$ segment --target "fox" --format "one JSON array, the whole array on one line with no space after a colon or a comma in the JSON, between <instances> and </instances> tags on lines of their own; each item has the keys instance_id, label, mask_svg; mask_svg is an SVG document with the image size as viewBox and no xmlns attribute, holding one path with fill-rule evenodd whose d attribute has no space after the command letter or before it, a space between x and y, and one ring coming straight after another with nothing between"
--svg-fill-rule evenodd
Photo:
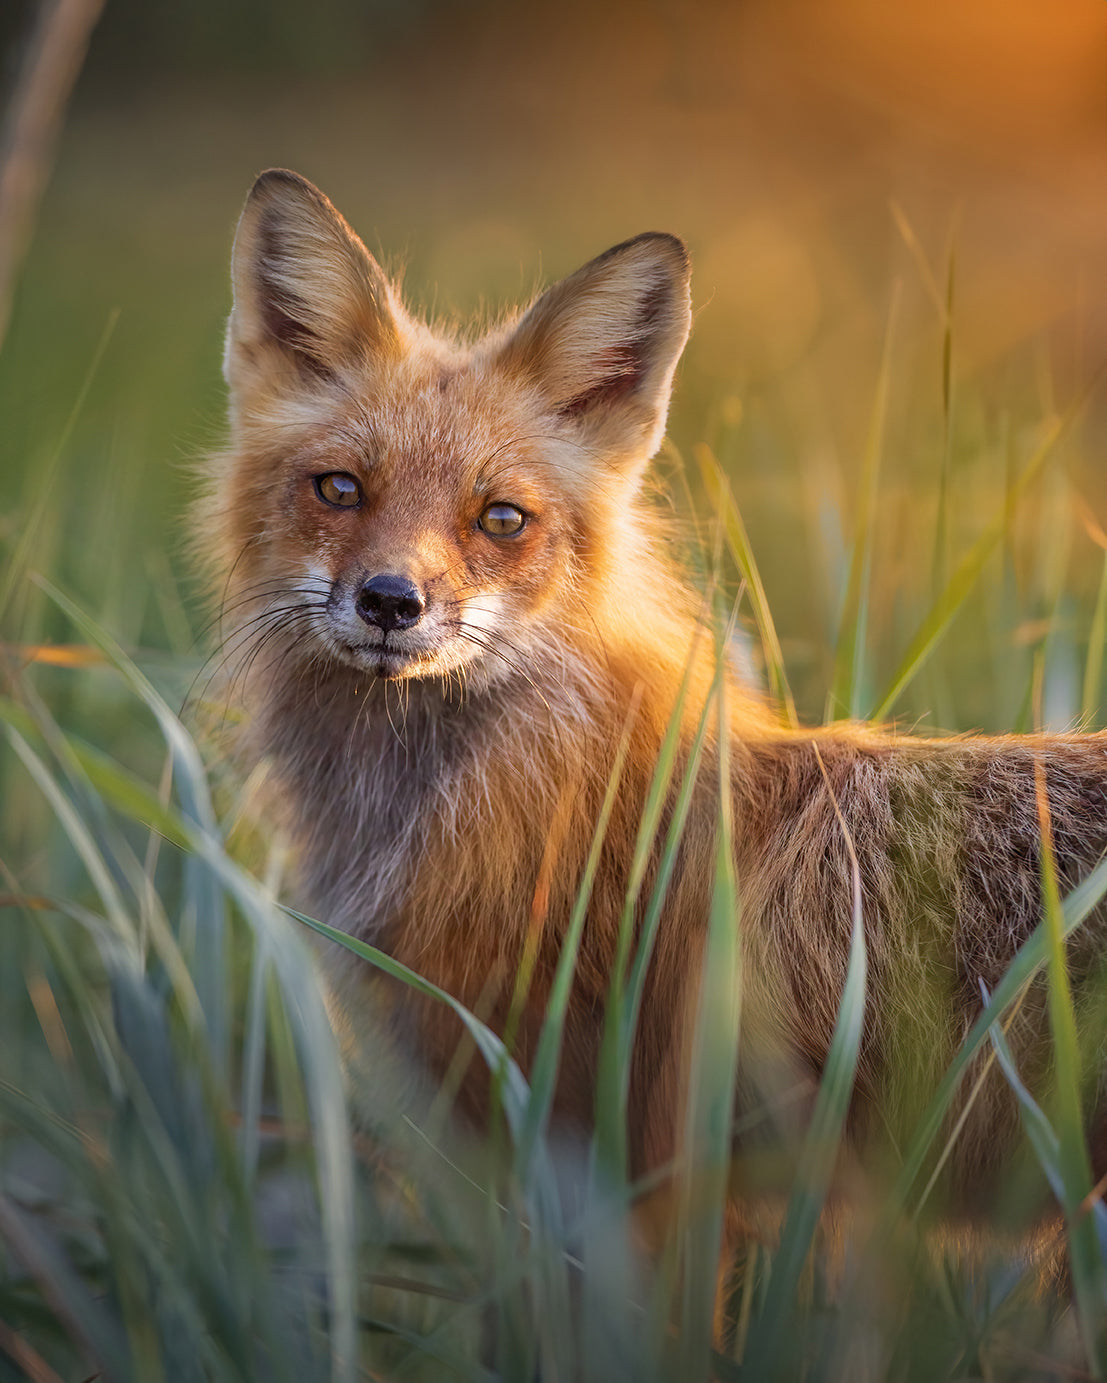
<instances>
[{"instance_id":1,"label":"fox","mask_svg":"<svg viewBox=\"0 0 1107 1383\"><path fill-rule=\"evenodd\" d=\"M196 523L244 713L243 755L269 765L273 815L292 843L298 899L319 918L408 965L510 1039L513 1058L529 1071L605 797L608 809L569 995L552 1118L564 1137L586 1139L593 1124L605 1012L645 806L665 738L676 727L675 769L661 827L673 820L675 789L689 773L688 800L646 975L631 1064L626 1142L634 1178L671 1166L681 1152L692 1042L702 987L722 797L730 813L742 982L736 1112L771 1105L770 1087L788 1086L801 1133L834 1037L859 905L867 957L865 1014L846 1136L860 1158L891 1156L1043 911L1043 829L1062 891L1085 879L1107 849L1107 738L1095 732L929 738L856 722L796 729L762 691L719 660L705 629L704 594L683 568L645 477L664 436L675 371L691 329L690 256L679 237L650 231L612 247L502 320L468 332L422 320L333 204L301 175L275 168L257 177L236 227L223 369L229 392L229 445L211 461ZM325 961L334 1020L345 1046L382 1031L437 1082L455 1061L462 1027L449 1009L389 985L335 947ZM997 1200L1001 1170L1018 1142L1019 1108L1001 1072L981 1069L975 1098L964 1103L944 1173L949 1214L976 1216ZM1028 988L1007 1036L1027 1086L1047 1096L1051 1071L1047 991L1041 978ZM1102 973L1107 915L1098 907L1067 942L1066 963L1078 1011L1092 1011ZM1087 1140L1094 1176L1107 1169L1102 1031L1088 1039ZM486 1117L489 1082L474 1059L456 1097L465 1118ZM657 881L664 828L649 846L643 901ZM754 1204L763 1186L732 1177L733 1204ZM719 675L726 715L709 711ZM706 723L699 761L692 741Z\"/></svg>"}]
</instances>

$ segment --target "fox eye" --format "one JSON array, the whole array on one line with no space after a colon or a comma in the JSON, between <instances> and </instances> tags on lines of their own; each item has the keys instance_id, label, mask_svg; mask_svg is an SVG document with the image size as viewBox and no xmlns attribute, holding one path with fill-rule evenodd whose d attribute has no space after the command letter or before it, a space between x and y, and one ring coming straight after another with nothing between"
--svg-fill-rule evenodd
<instances>
[{"instance_id":1,"label":"fox eye","mask_svg":"<svg viewBox=\"0 0 1107 1383\"><path fill-rule=\"evenodd\" d=\"M314 478L315 491L323 501L332 506L339 507L353 507L359 504L362 498L360 485L351 475L344 473L328 473Z\"/></svg>"},{"instance_id":2,"label":"fox eye","mask_svg":"<svg viewBox=\"0 0 1107 1383\"><path fill-rule=\"evenodd\" d=\"M522 530L526 522L526 517L517 506L507 503L493 503L484 510L479 521L481 529L489 535L499 537L514 536Z\"/></svg>"}]
</instances>

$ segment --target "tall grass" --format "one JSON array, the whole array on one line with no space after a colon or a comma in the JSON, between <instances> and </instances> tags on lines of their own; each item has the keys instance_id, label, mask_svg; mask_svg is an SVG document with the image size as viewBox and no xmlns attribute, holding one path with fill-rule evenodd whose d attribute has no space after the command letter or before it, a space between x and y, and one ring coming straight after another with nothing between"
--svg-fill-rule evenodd
<instances>
[{"instance_id":1,"label":"tall grass","mask_svg":"<svg viewBox=\"0 0 1107 1383\"><path fill-rule=\"evenodd\" d=\"M0 1085L1 1377L134 1379L666 1379L917 1378L1098 1376L1107 1222L1092 1189L1080 1118L1080 1054L1061 941L1107 893L1107 863L1062 902L1046 849L1045 917L968 1036L904 1154L901 1176L868 1211L874 1228L851 1241L844 1266L833 1267L819 1227L842 1136L860 1041L866 987L861 885L854 867L852 951L834 1040L776 1243L749 1246L731 1278L731 1323L716 1318L716 1276L724 1225L732 1127L752 1112L733 1108L742 981L741 926L727 793L721 791L717 863L687 1129L668 1246L651 1262L638 1251L633 1207L650 1189L629 1179L623 1121L636 1016L653 934L708 722L726 726L721 677L681 781L674 782L674 732L661 753L638 844L641 865L661 825L660 803L675 800L643 928L635 935L637 892L627 899L599 1082L596 1129L584 1173L561 1164L547 1129L576 942L587 915L590 874L585 872L529 1084L498 1037L452 999L377 951L287 909L231 849L199 751L168 703L120 647L70 599L45 581L39 586L70 622L75 663L90 661L161 740L165 769L149 782L57 722L30 675L16 678L0 712L14 760L54 817L42 839L51 889L31 892L6 868L4 1077ZM505 1161L492 1144L459 1155L446 1136L401 1120L365 1139L349 1123L340 1065L302 929L309 928L453 1009L494 1073L513 1151ZM1051 1294L1008 1253L972 1266L925 1248L904 1225L925 1194L918 1174L937 1155L957 1088L989 1041L1023 1108L1030 1144L1069 1219L1078 1332L1065 1332L1068 1289ZM1024 1088L999 1025L1037 969L1047 968L1060 1105L1052 1123ZM741 546L742 575L758 579L749 546ZM606 822L601 813L592 856L597 860ZM718 771L727 781L725 733Z\"/></svg>"},{"instance_id":2,"label":"tall grass","mask_svg":"<svg viewBox=\"0 0 1107 1383\"><path fill-rule=\"evenodd\" d=\"M1107 862L1062 900L1046 849L1043 920L990 996L886 1175L865 1183L858 1217L840 1233L830 1207L861 1040L867 983L862 888L853 871L851 952L830 1057L786 1185L775 1236L734 1242L727 1217L733 1137L764 1115L734 1098L745 964L728 792L720 790L713 893L681 1159L640 1183L628 1168L626 1121L635 1033L656 933L706 744L717 741L720 787L727 782L726 687L721 673L681 767L682 692L645 804L610 984L593 1135L584 1152L567 1150L549 1125L570 985L618 771L598 822L529 1079L514 1063L509 1041L389 957L281 905L281 846L241 828L238 796L174 711L199 662L179 632L190 618L168 575L123 592L99 621L61 589L86 570L65 554L34 572L81 511L63 498L87 383L5 539L4 620L2 925L0 929L0 1379L221 1380L427 1379L580 1380L1001 1380L1101 1376L1107 1219L1091 1178L1079 1113L1096 1063L1064 979L1064 940L1107 894ZM1003 601L1014 562L1038 563L1025 502L1065 483L1057 454L1077 437L1077 407L1014 431L1014 465L968 533L954 521L959 472L949 346L947 293L938 558L890 624L882 576L881 483L897 340L889 328L846 560L820 572L835 617L823 660L830 708L890 717L960 634L965 615ZM449 1008L491 1073L501 1115L487 1136L460 1141L448 1122L399 1110L364 1130L349 1110L342 1066L312 959L312 933ZM995 1061L1017 1095L1029 1152L1066 1216L1065 1272L1054 1286L1002 1242L966 1253L925 1233L926 1212L982 1063ZM756 553L726 476L742 473L742 437L724 427L696 452L702 489L730 562L718 585L740 591L765 681L794 724L798 695ZM1036 690L1075 637L1056 613L1031 646L990 643L970 669L1007 706L1014 681L1033 718ZM1056 1101L1035 1103L1003 1032L1033 979L1043 973L1049 996ZM1104 644L1102 584L1067 714L1095 720ZM663 1189L671 1202L666 1242L643 1253L638 1208ZM719 669L730 654L726 619L715 619ZM723 1294L715 1291L722 1247L731 1253Z\"/></svg>"}]
</instances>

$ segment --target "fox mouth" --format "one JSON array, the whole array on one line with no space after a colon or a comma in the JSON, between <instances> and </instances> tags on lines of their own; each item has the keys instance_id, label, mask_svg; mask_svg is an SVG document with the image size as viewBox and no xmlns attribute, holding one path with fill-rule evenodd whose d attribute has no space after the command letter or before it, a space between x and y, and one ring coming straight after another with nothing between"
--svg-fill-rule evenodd
<instances>
[{"instance_id":1,"label":"fox mouth","mask_svg":"<svg viewBox=\"0 0 1107 1383\"><path fill-rule=\"evenodd\" d=\"M425 659L425 655L415 652L405 651L382 644L369 646L342 641L341 647L348 660L359 668L385 680L398 680L416 671L417 665Z\"/></svg>"}]
</instances>

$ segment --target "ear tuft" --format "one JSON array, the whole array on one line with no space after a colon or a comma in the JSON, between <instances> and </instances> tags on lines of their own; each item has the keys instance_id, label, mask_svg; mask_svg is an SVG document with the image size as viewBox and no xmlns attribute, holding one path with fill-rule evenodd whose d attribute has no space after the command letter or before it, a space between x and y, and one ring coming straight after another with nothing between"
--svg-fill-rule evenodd
<instances>
[{"instance_id":1,"label":"ear tuft","mask_svg":"<svg viewBox=\"0 0 1107 1383\"><path fill-rule=\"evenodd\" d=\"M647 459L661 442L673 373L690 328L689 259L683 243L671 234L648 233L612 248L543 294L523 317L502 349L503 367L528 377L546 398L552 412L584 429L613 458Z\"/></svg>"}]
</instances>

